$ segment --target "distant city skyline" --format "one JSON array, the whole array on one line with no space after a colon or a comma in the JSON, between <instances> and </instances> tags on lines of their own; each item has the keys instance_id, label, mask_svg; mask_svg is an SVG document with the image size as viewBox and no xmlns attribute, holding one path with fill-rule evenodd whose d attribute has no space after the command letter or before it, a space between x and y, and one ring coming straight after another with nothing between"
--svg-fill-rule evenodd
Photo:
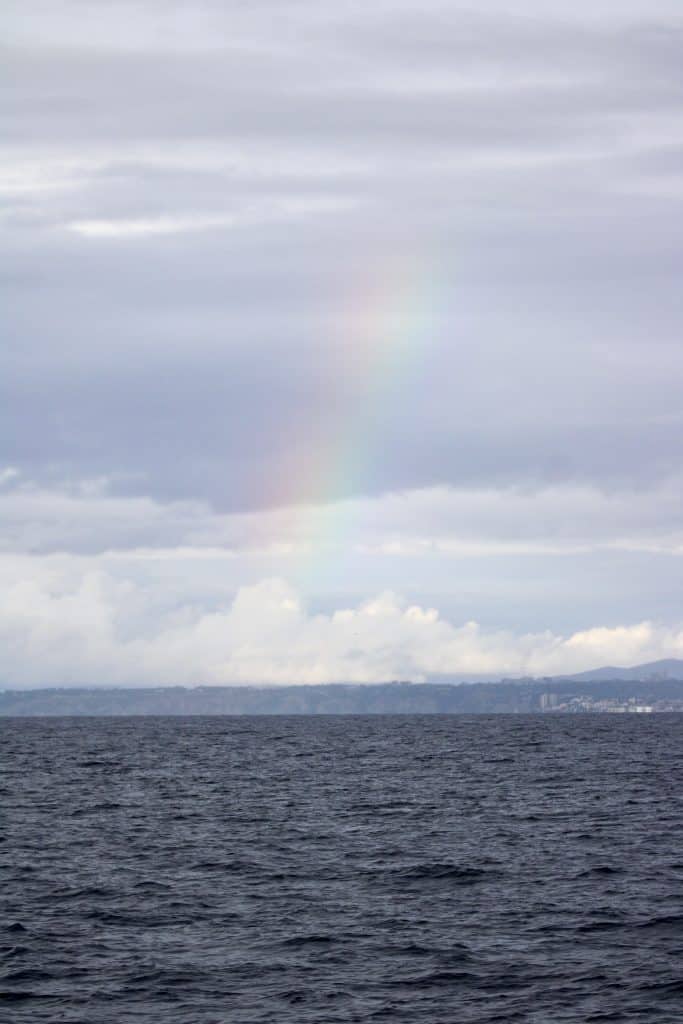
<instances>
[{"instance_id":1,"label":"distant city skyline","mask_svg":"<svg viewBox=\"0 0 683 1024\"><path fill-rule=\"evenodd\" d=\"M290 0L235 4L113 0L94 9L81 0L27 0L7 13L2 170L4 257L0 364L0 685L377 682L439 675L553 675L683 656L683 374L680 217L683 198L683 9L673 0L603 0L564 7L526 0L469 5L438 0L332 4Z\"/></svg>"}]
</instances>

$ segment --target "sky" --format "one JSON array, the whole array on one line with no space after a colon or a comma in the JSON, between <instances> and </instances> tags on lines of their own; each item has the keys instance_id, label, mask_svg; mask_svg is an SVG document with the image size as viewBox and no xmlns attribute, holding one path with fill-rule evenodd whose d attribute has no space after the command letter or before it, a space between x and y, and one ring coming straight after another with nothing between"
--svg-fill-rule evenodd
<instances>
[{"instance_id":1,"label":"sky","mask_svg":"<svg viewBox=\"0 0 683 1024\"><path fill-rule=\"evenodd\" d=\"M683 655L683 290L683 10L679 0L477 0L344 0L137 0L14 0L4 18L0 215L5 251L0 273L0 685L301 683L548 674Z\"/></svg>"}]
</instances>

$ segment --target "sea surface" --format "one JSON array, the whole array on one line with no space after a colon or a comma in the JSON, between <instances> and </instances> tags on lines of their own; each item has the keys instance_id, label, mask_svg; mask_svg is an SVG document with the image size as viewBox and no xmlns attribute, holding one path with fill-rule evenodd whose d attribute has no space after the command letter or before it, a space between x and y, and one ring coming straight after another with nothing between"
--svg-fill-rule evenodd
<instances>
[{"instance_id":1,"label":"sea surface","mask_svg":"<svg viewBox=\"0 0 683 1024\"><path fill-rule=\"evenodd\" d=\"M4 1024L75 1022L82 1024L292 1024L375 1021L444 1024L683 1021L683 715L447 716L0 719L1 823L0 1018Z\"/></svg>"}]
</instances>

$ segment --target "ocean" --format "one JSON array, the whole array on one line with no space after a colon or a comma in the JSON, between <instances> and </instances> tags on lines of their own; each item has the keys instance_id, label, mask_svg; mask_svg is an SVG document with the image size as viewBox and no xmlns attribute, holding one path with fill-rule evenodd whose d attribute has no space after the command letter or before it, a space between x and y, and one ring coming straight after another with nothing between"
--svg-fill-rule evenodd
<instances>
[{"instance_id":1,"label":"ocean","mask_svg":"<svg viewBox=\"0 0 683 1024\"><path fill-rule=\"evenodd\" d=\"M86 1024L292 1024L375 1021L444 1024L603 1022L680 1022L683 1018L683 717L674 715L550 715L0 719L1 813L0 1018L4 1024L59 1022Z\"/></svg>"}]
</instances>

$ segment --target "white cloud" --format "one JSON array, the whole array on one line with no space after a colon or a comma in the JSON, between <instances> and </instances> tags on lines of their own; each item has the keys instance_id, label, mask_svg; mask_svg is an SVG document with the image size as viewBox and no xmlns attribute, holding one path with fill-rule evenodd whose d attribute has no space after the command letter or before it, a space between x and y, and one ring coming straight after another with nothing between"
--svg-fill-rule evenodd
<instances>
[{"instance_id":1,"label":"white cloud","mask_svg":"<svg viewBox=\"0 0 683 1024\"><path fill-rule=\"evenodd\" d=\"M101 564L55 559L6 558L0 567L4 583L0 604L1 676L7 686L70 684L259 684L369 682L397 679L423 680L435 674L541 675L576 671L607 663L624 664L683 654L683 630L645 622L613 628L597 627L565 636L549 633L525 634L484 629L473 621L457 626L442 618L436 609L407 604L390 590L359 604L324 615L308 613L298 593L283 579L271 579L240 588L232 600L214 609L191 603L165 607L163 590L112 576Z\"/></svg>"},{"instance_id":2,"label":"white cloud","mask_svg":"<svg viewBox=\"0 0 683 1024\"><path fill-rule=\"evenodd\" d=\"M260 203L229 213L166 215L150 218L106 220L82 220L70 222L66 226L70 231L87 238L101 238L108 239L145 237L151 235L164 235L242 226L323 213L339 212L350 208L354 204L349 200L340 198L307 198L282 200Z\"/></svg>"},{"instance_id":3,"label":"white cloud","mask_svg":"<svg viewBox=\"0 0 683 1024\"><path fill-rule=\"evenodd\" d=\"M172 234L188 231L205 230L213 228L234 226L235 221L232 216L165 216L153 218L130 220L96 220L76 221L67 225L70 231L88 238L131 238L161 234Z\"/></svg>"}]
</instances>

